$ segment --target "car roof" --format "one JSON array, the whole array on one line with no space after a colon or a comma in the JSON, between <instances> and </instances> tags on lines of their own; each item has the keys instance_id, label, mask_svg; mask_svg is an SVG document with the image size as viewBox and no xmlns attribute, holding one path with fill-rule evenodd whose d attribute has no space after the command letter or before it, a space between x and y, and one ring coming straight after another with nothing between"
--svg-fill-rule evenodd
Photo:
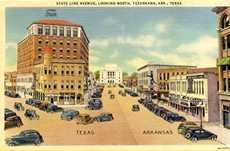
<instances>
[{"instance_id":1,"label":"car roof","mask_svg":"<svg viewBox=\"0 0 230 151\"><path fill-rule=\"evenodd\" d=\"M39 133L37 130L33 129L27 129L29 130L24 130L19 133L25 133L23 134L28 133Z\"/></svg>"}]
</instances>

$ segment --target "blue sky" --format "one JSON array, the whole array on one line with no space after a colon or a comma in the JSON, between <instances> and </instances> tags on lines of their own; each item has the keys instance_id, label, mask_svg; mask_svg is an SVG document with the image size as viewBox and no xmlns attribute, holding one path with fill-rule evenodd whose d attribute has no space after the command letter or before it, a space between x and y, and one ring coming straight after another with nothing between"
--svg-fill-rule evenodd
<instances>
[{"instance_id":1,"label":"blue sky","mask_svg":"<svg viewBox=\"0 0 230 151\"><path fill-rule=\"evenodd\" d=\"M215 66L218 50L218 44L216 28L216 15L212 12L210 7L188 7L178 8L172 8L56 8L58 16L57 18L70 20L76 23L83 25L90 40L90 70L97 70L105 64L117 64L124 71L130 73L134 72L139 67L149 62L167 64L173 64L196 65L200 67L206 67ZM25 35L27 26L34 21L45 18L45 10L49 8L6 8L6 69L9 70L15 69L16 65L16 50L17 44Z\"/></svg>"}]
</instances>

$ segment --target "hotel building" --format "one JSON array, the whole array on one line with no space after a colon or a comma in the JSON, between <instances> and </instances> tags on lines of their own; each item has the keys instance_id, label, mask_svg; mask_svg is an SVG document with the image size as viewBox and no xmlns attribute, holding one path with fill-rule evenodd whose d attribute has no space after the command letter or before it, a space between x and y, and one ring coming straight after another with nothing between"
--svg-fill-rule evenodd
<instances>
[{"instance_id":1,"label":"hotel building","mask_svg":"<svg viewBox=\"0 0 230 151\"><path fill-rule=\"evenodd\" d=\"M56 19L42 19L34 22L27 27L28 32L26 37L22 41L18 43L17 58L17 67L18 73L22 75L26 75L29 73L35 73L35 78L31 80L35 83L34 95L35 98L52 102L59 104L77 104L83 102L82 97L84 92L87 88L86 82L87 84L88 66L88 47L89 41L85 32L83 26L74 23L66 20Z\"/></svg>"}]
</instances>

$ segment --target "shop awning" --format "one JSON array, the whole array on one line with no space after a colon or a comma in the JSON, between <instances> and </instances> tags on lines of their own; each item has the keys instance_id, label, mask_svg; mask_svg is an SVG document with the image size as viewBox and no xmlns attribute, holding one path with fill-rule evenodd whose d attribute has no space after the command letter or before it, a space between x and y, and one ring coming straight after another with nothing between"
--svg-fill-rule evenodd
<instances>
[{"instance_id":1,"label":"shop awning","mask_svg":"<svg viewBox=\"0 0 230 151\"><path fill-rule=\"evenodd\" d=\"M217 64L218 66L223 65L230 65L230 57L227 57L223 58L217 61Z\"/></svg>"}]
</instances>

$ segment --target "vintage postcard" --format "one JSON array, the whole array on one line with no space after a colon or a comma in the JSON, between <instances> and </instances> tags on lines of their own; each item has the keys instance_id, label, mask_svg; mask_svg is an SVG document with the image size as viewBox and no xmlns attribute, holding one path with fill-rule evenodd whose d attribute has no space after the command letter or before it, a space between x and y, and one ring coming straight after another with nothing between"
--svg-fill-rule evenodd
<instances>
[{"instance_id":1,"label":"vintage postcard","mask_svg":"<svg viewBox=\"0 0 230 151\"><path fill-rule=\"evenodd\" d=\"M99 149L121 150L201 150L205 149L228 150L230 146L230 5L227 1L193 2L177 0L169 1L138 1L134 0L126 1L89 1L67 0L41 1L0 1L1 9L2 81L1 112L4 119L2 126L1 146L5 149L49 149L53 148L91 150Z\"/></svg>"}]
</instances>

